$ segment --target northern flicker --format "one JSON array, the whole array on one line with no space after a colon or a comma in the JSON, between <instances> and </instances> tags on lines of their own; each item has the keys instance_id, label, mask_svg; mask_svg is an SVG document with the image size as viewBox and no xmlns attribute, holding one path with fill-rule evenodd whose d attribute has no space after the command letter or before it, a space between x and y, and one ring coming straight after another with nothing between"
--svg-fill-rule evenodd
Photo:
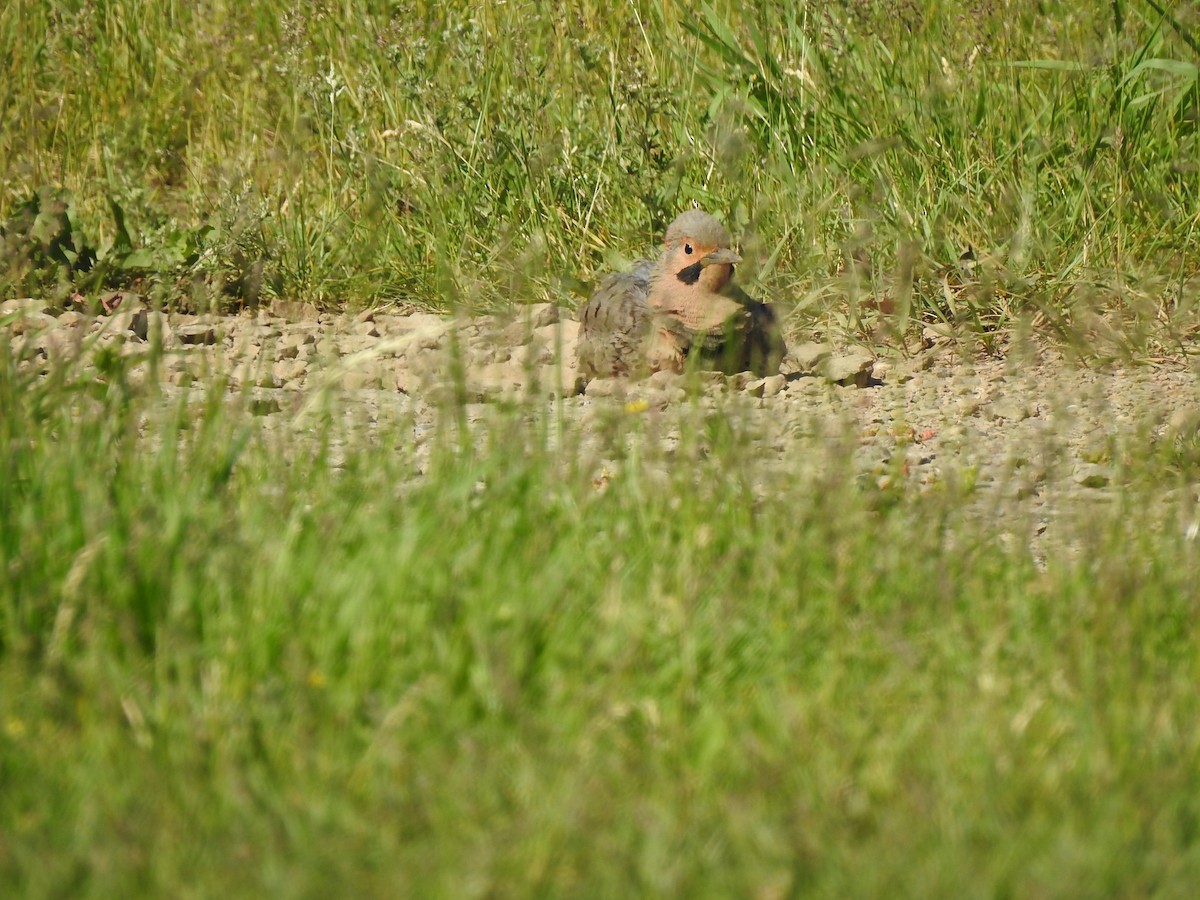
<instances>
[{"instance_id":1,"label":"northern flicker","mask_svg":"<svg viewBox=\"0 0 1200 900\"><path fill-rule=\"evenodd\" d=\"M728 373L750 371L759 376L777 373L786 348L772 307L747 297L732 281L734 266L742 260L730 247L729 234L717 219L697 209L681 213L666 230L663 252L657 261L639 260L631 271L609 275L580 312L580 336L577 352L578 369L584 378L644 375L657 370L681 371L688 365Z\"/></svg>"}]
</instances>

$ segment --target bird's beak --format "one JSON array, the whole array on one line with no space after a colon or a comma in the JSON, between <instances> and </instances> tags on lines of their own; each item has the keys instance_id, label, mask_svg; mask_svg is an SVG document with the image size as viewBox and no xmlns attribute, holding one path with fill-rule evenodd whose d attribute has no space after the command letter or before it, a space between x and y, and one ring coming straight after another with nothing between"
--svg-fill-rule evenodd
<instances>
[{"instance_id":1,"label":"bird's beak","mask_svg":"<svg viewBox=\"0 0 1200 900\"><path fill-rule=\"evenodd\" d=\"M699 262L701 266L707 266L717 264L736 264L741 262L742 258L731 249L723 248L714 251L701 258Z\"/></svg>"}]
</instances>

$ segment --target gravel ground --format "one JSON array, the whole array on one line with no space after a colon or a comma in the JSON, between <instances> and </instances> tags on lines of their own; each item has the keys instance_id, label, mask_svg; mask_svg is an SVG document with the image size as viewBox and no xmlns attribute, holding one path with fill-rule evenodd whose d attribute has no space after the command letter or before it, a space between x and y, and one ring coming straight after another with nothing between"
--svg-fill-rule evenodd
<instances>
[{"instance_id":1,"label":"gravel ground","mask_svg":"<svg viewBox=\"0 0 1200 900\"><path fill-rule=\"evenodd\" d=\"M270 309L228 317L169 316L146 309L135 296L124 296L111 314L53 313L31 300L10 300L0 304L0 322L23 369L43 371L72 360L89 372L95 354L105 348L133 357L133 379L152 377L146 350L157 339L166 350L158 376L170 393L224 374L232 389L247 391L267 427L299 427L324 398L337 397L344 412L373 432L384 421L411 423L417 470L422 470L444 400L458 399L480 440L514 403L536 411L552 410L556 439L568 441L602 487L621 464L611 439L615 429L655 444L662 467L706 449L686 442L687 422L718 417L756 467L759 490L777 490L813 469L849 459L860 479L880 490L924 490L947 482L972 486L977 514L992 516L1041 558L1063 515L1085 515L1097 504L1113 502L1134 476L1131 462L1194 446L1200 424L1200 380L1185 359L1101 370L1076 366L1051 348L965 362L951 343L929 345L915 357L887 359L863 348L838 349L794 339L782 374L764 379L701 373L690 379L662 373L640 382L605 380L579 384L571 362L577 324L551 306L530 306L513 318L454 319L424 312L327 315L304 303L274 303ZM1197 489L1177 476L1136 481L1136 487L1179 505L1182 528L1194 527Z\"/></svg>"}]
</instances>

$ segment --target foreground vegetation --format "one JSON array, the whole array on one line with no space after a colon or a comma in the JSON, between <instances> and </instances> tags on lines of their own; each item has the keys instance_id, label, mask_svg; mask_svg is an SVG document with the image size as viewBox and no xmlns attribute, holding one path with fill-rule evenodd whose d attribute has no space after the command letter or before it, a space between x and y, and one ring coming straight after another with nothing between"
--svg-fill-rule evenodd
<instances>
[{"instance_id":1,"label":"foreground vegetation","mask_svg":"<svg viewBox=\"0 0 1200 900\"><path fill-rule=\"evenodd\" d=\"M578 301L597 272L646 248L679 209L698 203L732 225L766 294L784 302L801 319L846 309L842 263L857 257L867 280L848 287L913 317L992 330L1030 313L1061 330L1098 306L1132 323L1190 327L1196 300L1195 238L1200 197L1197 11L1148 0L1114 3L878 0L832 3L584 3L565 8L531 0L492 5L428 3L80 4L10 3L0 13L0 38L10 54L0 96L0 219L57 207L61 195L27 201L37 187L72 192L71 220L54 226L66 239L11 273L5 295L56 286L61 295L130 282L174 305L240 304L277 294L340 304L402 300L439 309L458 302L478 309L528 300ZM936 275L973 247L979 289L949 298ZM851 303L850 327L871 326L875 307Z\"/></svg>"},{"instance_id":2,"label":"foreground vegetation","mask_svg":"<svg viewBox=\"0 0 1200 900\"><path fill-rule=\"evenodd\" d=\"M968 514L969 486L952 476L934 489L882 489L858 479L834 433L822 465L771 475L738 420L696 409L669 461L643 432L649 419L619 410L598 452L578 451L579 428L536 406L492 413L490 440L464 443L461 419L449 409L425 475L416 472L411 425L382 418L370 435L350 399L272 427L218 383L172 399L133 385L115 360L101 379L21 374L4 347L0 368L0 892L7 896L597 895L759 896L1186 895L1200 876L1200 704L1196 590L1200 561L1190 492L1173 504L1154 499L1181 474L1180 457L1141 459L1131 486L1075 523L1039 569L1022 540L1004 542L996 521Z\"/></svg>"}]
</instances>

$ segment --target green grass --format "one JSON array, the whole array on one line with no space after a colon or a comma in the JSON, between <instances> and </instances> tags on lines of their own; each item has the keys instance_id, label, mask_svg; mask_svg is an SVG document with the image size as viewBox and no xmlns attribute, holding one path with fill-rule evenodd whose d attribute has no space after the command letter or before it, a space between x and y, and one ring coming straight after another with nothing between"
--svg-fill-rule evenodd
<instances>
[{"instance_id":1,"label":"green grass","mask_svg":"<svg viewBox=\"0 0 1200 900\"><path fill-rule=\"evenodd\" d=\"M463 444L449 409L421 478L410 423L382 418L371 433L354 409L332 405L271 429L217 385L172 399L130 383L118 362L99 383L65 367L54 380L20 373L7 350L0 357L0 893L11 897L415 895L934 896L1187 896L1200 874L1200 645L1196 601L1200 546L1185 535L1189 507L1153 499L1179 479L1183 458L1145 456L1113 503L1061 524L1063 538L1041 569L947 480L940 489L878 488L857 478L835 434L814 443L815 465L773 469L742 418L684 409L679 450L663 458L652 417L617 415L592 451L578 444L585 431L535 407L493 411L478 450Z\"/></svg>"},{"instance_id":2,"label":"green grass","mask_svg":"<svg viewBox=\"0 0 1200 900\"><path fill-rule=\"evenodd\" d=\"M781 470L744 419L683 404L679 450L664 458L655 417L618 413L585 427L539 405L492 408L483 433L447 407L425 457L402 414L367 428L361 408L331 400L272 428L218 379L178 396L135 381L119 353L101 354L98 373L64 363L36 377L0 332L0 897L270 896L1192 896L1200 875L1200 544L1189 538L1198 458L1193 433L1123 460L1112 503L1064 520L1042 566L985 515L967 470L928 490L861 480L836 429L814 421L810 453ZM66 299L132 285L163 305L232 308L281 295L339 307L392 302L483 310L529 301L577 302L600 271L647 248L678 209L696 203L721 215L739 236L758 292L781 301L793 332L812 326L891 341L932 320L1004 336L1009 326L1134 349L1152 339L1186 352L1197 298L1197 13L1146 3L917 2L614 4L31 2L0 7L0 294ZM955 294L938 277L971 244L979 260L974 282ZM838 274L848 253L873 259L865 287ZM893 297L889 333L863 291Z\"/></svg>"},{"instance_id":3,"label":"green grass","mask_svg":"<svg viewBox=\"0 0 1200 900\"><path fill-rule=\"evenodd\" d=\"M727 219L747 252L761 292L795 309L796 323L832 316L852 331L870 332L875 313L854 303L861 291L892 293L903 331L910 319L953 321L985 333L1032 314L1061 327L1096 307L1127 320L1190 329L1196 301L1196 238L1200 200L1196 13L1149 2L843 0L840 4L704 3L693 10L658 2L574 4L569 11L531 0L484 7L446 3L199 4L122 2L105 4L13 2L0 15L6 74L0 93L0 219L42 185L72 191L81 232L109 264L65 279L88 292L133 279L169 304L234 305L280 294L340 305L406 301L422 306L487 308L534 300L578 301L609 264L645 251L679 209L698 203ZM981 261L979 285L955 304L936 275L971 246ZM869 285L848 286L838 274L847 253L872 257ZM8 284L29 287L30 273L19 268Z\"/></svg>"}]
</instances>

